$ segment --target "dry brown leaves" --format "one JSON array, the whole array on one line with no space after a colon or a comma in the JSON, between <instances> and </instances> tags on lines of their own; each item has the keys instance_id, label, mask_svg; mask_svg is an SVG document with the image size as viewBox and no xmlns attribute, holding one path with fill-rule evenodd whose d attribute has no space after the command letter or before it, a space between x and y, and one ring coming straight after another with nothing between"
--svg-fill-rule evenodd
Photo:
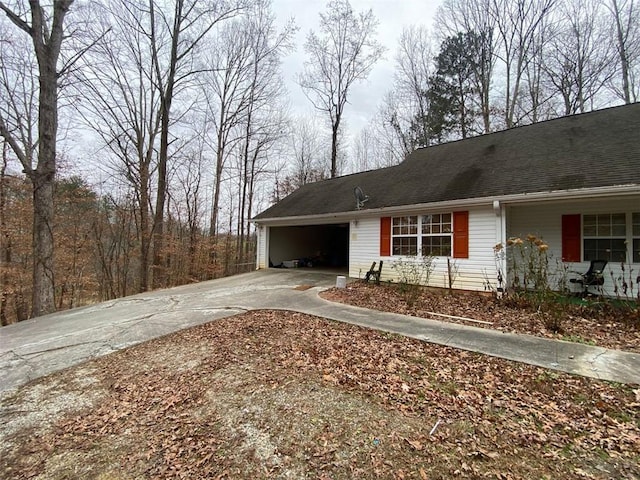
<instances>
[{"instance_id":1,"label":"dry brown leaves","mask_svg":"<svg viewBox=\"0 0 640 480\"><path fill-rule=\"evenodd\" d=\"M71 412L37 430L18 433L20 448L0 453L2 473L6 478L289 478L341 479L362 478L433 479L438 478L566 479L583 478L640 478L640 391L444 347L296 313L261 311L217 321L131 348L91 362L96 381L91 390L100 397L93 407ZM70 370L50 377L59 383L74 372Z\"/></svg>"},{"instance_id":2,"label":"dry brown leaves","mask_svg":"<svg viewBox=\"0 0 640 480\"><path fill-rule=\"evenodd\" d=\"M640 323L636 319L635 327L629 322L624 322L620 313L610 309L602 311L586 311L576 306L567 306L561 317L562 333L550 332L545 326L544 317L537 312L526 308L515 308L497 300L491 295L478 292L450 291L443 289L422 289L415 302L410 306L396 286L388 285L377 286L360 282L353 282L344 289L334 288L321 293L322 297L329 300L377 310L397 313L451 322L464 323L458 320L431 316L426 312L433 312L491 322L492 325L469 323L474 326L516 333L526 334L592 344L604 347L640 353Z\"/></svg>"}]
</instances>

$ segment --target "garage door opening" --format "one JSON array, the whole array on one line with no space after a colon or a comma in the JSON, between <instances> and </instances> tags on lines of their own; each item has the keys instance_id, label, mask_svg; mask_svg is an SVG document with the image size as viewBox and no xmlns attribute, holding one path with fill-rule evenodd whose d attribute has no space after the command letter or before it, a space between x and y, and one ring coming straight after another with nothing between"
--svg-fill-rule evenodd
<instances>
[{"instance_id":1,"label":"garage door opening","mask_svg":"<svg viewBox=\"0 0 640 480\"><path fill-rule=\"evenodd\" d=\"M300 267L348 270L349 258L349 223L344 224L314 225L279 227L271 227L269 234L269 266L273 268L282 267Z\"/></svg>"}]
</instances>

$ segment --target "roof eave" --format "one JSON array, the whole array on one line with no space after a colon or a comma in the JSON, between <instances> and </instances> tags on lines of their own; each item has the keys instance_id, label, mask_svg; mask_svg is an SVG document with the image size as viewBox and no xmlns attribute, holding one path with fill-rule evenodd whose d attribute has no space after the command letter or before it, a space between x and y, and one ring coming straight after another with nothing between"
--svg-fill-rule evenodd
<instances>
[{"instance_id":1,"label":"roof eave","mask_svg":"<svg viewBox=\"0 0 640 480\"><path fill-rule=\"evenodd\" d=\"M257 225L269 225L267 226L343 223L358 218L387 216L399 213L407 214L415 212L445 208L452 209L491 205L496 201L503 205L512 204L538 203L555 201L602 198L614 196L640 195L640 184L628 184L622 185L551 191L493 196L425 203L375 208L322 214L254 219L250 220Z\"/></svg>"}]
</instances>

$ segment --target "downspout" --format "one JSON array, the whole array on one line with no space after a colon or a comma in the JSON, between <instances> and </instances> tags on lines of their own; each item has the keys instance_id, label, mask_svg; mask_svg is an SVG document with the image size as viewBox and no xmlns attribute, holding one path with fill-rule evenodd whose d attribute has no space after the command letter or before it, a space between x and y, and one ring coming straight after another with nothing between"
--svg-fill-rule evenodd
<instances>
[{"instance_id":1,"label":"downspout","mask_svg":"<svg viewBox=\"0 0 640 480\"><path fill-rule=\"evenodd\" d=\"M264 236L263 256L264 268L269 269L271 264L270 255L270 231L271 227L260 224L260 228L262 229L262 233Z\"/></svg>"},{"instance_id":2,"label":"downspout","mask_svg":"<svg viewBox=\"0 0 640 480\"><path fill-rule=\"evenodd\" d=\"M265 228L264 227L264 226L258 223L255 223L256 230L257 234L256 241L256 270L260 270L260 252L261 238L264 233Z\"/></svg>"},{"instance_id":3,"label":"downspout","mask_svg":"<svg viewBox=\"0 0 640 480\"><path fill-rule=\"evenodd\" d=\"M505 290L507 278L506 237L506 207L497 200L493 200L493 208L495 216L495 237L497 241L496 243L501 245L500 256L495 252L496 272L496 289L498 298L501 298Z\"/></svg>"}]
</instances>

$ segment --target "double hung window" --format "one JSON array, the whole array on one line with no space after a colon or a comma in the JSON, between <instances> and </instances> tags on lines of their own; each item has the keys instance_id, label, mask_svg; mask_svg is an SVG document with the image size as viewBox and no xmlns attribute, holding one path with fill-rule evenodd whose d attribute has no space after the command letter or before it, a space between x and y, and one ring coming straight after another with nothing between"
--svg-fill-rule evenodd
<instances>
[{"instance_id":1,"label":"double hung window","mask_svg":"<svg viewBox=\"0 0 640 480\"><path fill-rule=\"evenodd\" d=\"M421 229L422 233L421 244L421 251L423 256L451 256L452 240L452 219L451 213L442 213L444 214L426 215L422 215Z\"/></svg>"},{"instance_id":2,"label":"double hung window","mask_svg":"<svg viewBox=\"0 0 640 480\"><path fill-rule=\"evenodd\" d=\"M392 254L403 256L411 255L434 256L452 256L452 213L441 213L439 214L419 215L396 217L392 218Z\"/></svg>"},{"instance_id":3,"label":"double hung window","mask_svg":"<svg viewBox=\"0 0 640 480\"><path fill-rule=\"evenodd\" d=\"M602 259L612 262L626 262L626 216L623 212L614 214L587 214L583 215L583 255L585 261Z\"/></svg>"},{"instance_id":4,"label":"double hung window","mask_svg":"<svg viewBox=\"0 0 640 480\"><path fill-rule=\"evenodd\" d=\"M404 216L400 217L394 217L392 220L392 255L417 255L418 243L418 238L417 234L418 230L418 216Z\"/></svg>"}]
</instances>

